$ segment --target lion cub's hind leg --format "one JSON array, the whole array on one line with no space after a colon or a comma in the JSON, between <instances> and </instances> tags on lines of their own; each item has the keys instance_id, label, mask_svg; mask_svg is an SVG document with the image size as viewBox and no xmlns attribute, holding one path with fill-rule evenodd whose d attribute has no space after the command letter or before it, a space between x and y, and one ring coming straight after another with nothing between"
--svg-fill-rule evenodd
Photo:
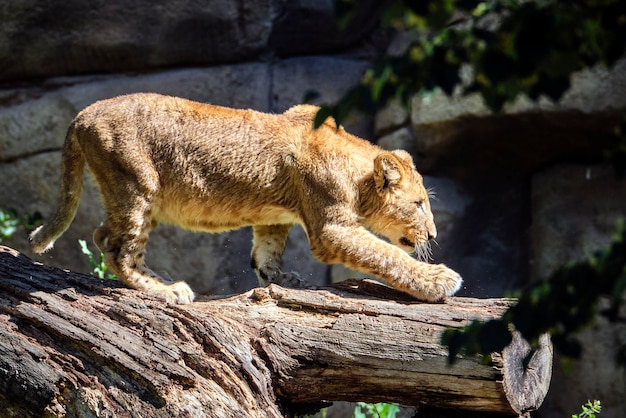
<instances>
[{"instance_id":1,"label":"lion cub's hind leg","mask_svg":"<svg viewBox=\"0 0 626 418\"><path fill-rule=\"evenodd\" d=\"M251 256L252 260L251 265L257 275L260 286L266 286L271 283L289 287L299 287L303 285L303 281L298 273L294 272L283 272L281 269L281 261L288 235L291 225L258 225L253 227L253 246Z\"/></svg>"},{"instance_id":2,"label":"lion cub's hind leg","mask_svg":"<svg viewBox=\"0 0 626 418\"><path fill-rule=\"evenodd\" d=\"M145 252L148 236L154 225L150 219L151 212L149 203L143 198L135 197L131 205L127 201L124 208L119 210L111 210L107 206L107 220L105 224L94 231L94 241L103 253L105 264L123 282L131 288L155 294L164 297L168 302L183 304L191 303L195 296L190 287L184 282L169 284L144 265Z\"/></svg>"},{"instance_id":3,"label":"lion cub's hind leg","mask_svg":"<svg viewBox=\"0 0 626 418\"><path fill-rule=\"evenodd\" d=\"M93 241L103 255L111 251L108 244L109 240L109 230L107 226L104 225L95 229L93 235ZM165 278L154 272L145 264L144 260L145 252L139 252L136 263L139 269L144 273L161 281L166 284L171 284L175 281L165 272L159 272L165 276ZM146 233L146 240L149 232L156 227L157 223L153 221L151 227Z\"/></svg>"}]
</instances>

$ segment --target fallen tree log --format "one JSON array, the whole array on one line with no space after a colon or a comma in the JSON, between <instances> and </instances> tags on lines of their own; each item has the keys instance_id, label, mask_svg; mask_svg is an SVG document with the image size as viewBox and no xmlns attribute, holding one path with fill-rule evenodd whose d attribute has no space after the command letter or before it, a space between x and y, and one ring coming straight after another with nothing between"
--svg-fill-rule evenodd
<instances>
[{"instance_id":1,"label":"fallen tree log","mask_svg":"<svg viewBox=\"0 0 626 418\"><path fill-rule=\"evenodd\" d=\"M518 335L503 353L493 353L491 364L483 364L480 357L463 357L449 367L446 348L438 342L445 327L459 327L476 318L487 320L498 317L514 301L506 299L451 298L443 304L423 304L375 282L354 280L322 289L287 289L272 285L227 298L202 298L190 305L169 305L149 295L128 289L120 284L35 263L12 249L0 246L0 410L8 417L86 417L288 417L301 407L326 401L396 402L405 405L522 415L539 407L547 391L551 374L552 348L547 337L529 359L529 348Z\"/></svg>"}]
</instances>

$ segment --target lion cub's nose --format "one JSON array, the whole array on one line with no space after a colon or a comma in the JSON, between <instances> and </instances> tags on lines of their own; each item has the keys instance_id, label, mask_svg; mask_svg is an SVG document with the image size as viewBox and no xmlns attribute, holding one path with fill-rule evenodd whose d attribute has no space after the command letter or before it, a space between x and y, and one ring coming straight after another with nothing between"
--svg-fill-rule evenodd
<instances>
[{"instance_id":1,"label":"lion cub's nose","mask_svg":"<svg viewBox=\"0 0 626 418\"><path fill-rule=\"evenodd\" d=\"M428 230L428 240L431 241L435 239L437 235L437 231L435 226L433 224Z\"/></svg>"}]
</instances>

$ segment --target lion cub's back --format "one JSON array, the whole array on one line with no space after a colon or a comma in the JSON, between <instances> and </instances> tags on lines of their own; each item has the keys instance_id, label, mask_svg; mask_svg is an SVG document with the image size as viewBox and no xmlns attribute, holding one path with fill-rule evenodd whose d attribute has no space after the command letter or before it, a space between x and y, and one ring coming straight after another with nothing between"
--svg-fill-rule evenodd
<instances>
[{"instance_id":1,"label":"lion cub's back","mask_svg":"<svg viewBox=\"0 0 626 418\"><path fill-rule=\"evenodd\" d=\"M281 116L247 109L236 109L194 101L186 99L152 93L136 93L98 101L81 111L73 122L94 131L115 133L118 141L129 141L139 139L145 142L155 139L161 142L168 140L173 143L179 142L192 142L198 145L205 144L215 139L224 141L235 136L240 143L245 137L256 138L263 136L276 138L277 131L287 129L280 121Z\"/></svg>"}]
</instances>

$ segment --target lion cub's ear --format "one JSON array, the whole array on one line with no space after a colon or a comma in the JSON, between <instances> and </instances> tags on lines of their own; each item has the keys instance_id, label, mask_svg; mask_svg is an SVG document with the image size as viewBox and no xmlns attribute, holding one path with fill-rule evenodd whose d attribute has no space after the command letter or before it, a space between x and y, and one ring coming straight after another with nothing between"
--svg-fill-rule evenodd
<instances>
[{"instance_id":1,"label":"lion cub's ear","mask_svg":"<svg viewBox=\"0 0 626 418\"><path fill-rule=\"evenodd\" d=\"M374 179L377 191L381 193L387 190L388 188L393 187L399 184L403 175L403 168L398 156L391 153L385 152L377 156L374 161Z\"/></svg>"}]
</instances>

